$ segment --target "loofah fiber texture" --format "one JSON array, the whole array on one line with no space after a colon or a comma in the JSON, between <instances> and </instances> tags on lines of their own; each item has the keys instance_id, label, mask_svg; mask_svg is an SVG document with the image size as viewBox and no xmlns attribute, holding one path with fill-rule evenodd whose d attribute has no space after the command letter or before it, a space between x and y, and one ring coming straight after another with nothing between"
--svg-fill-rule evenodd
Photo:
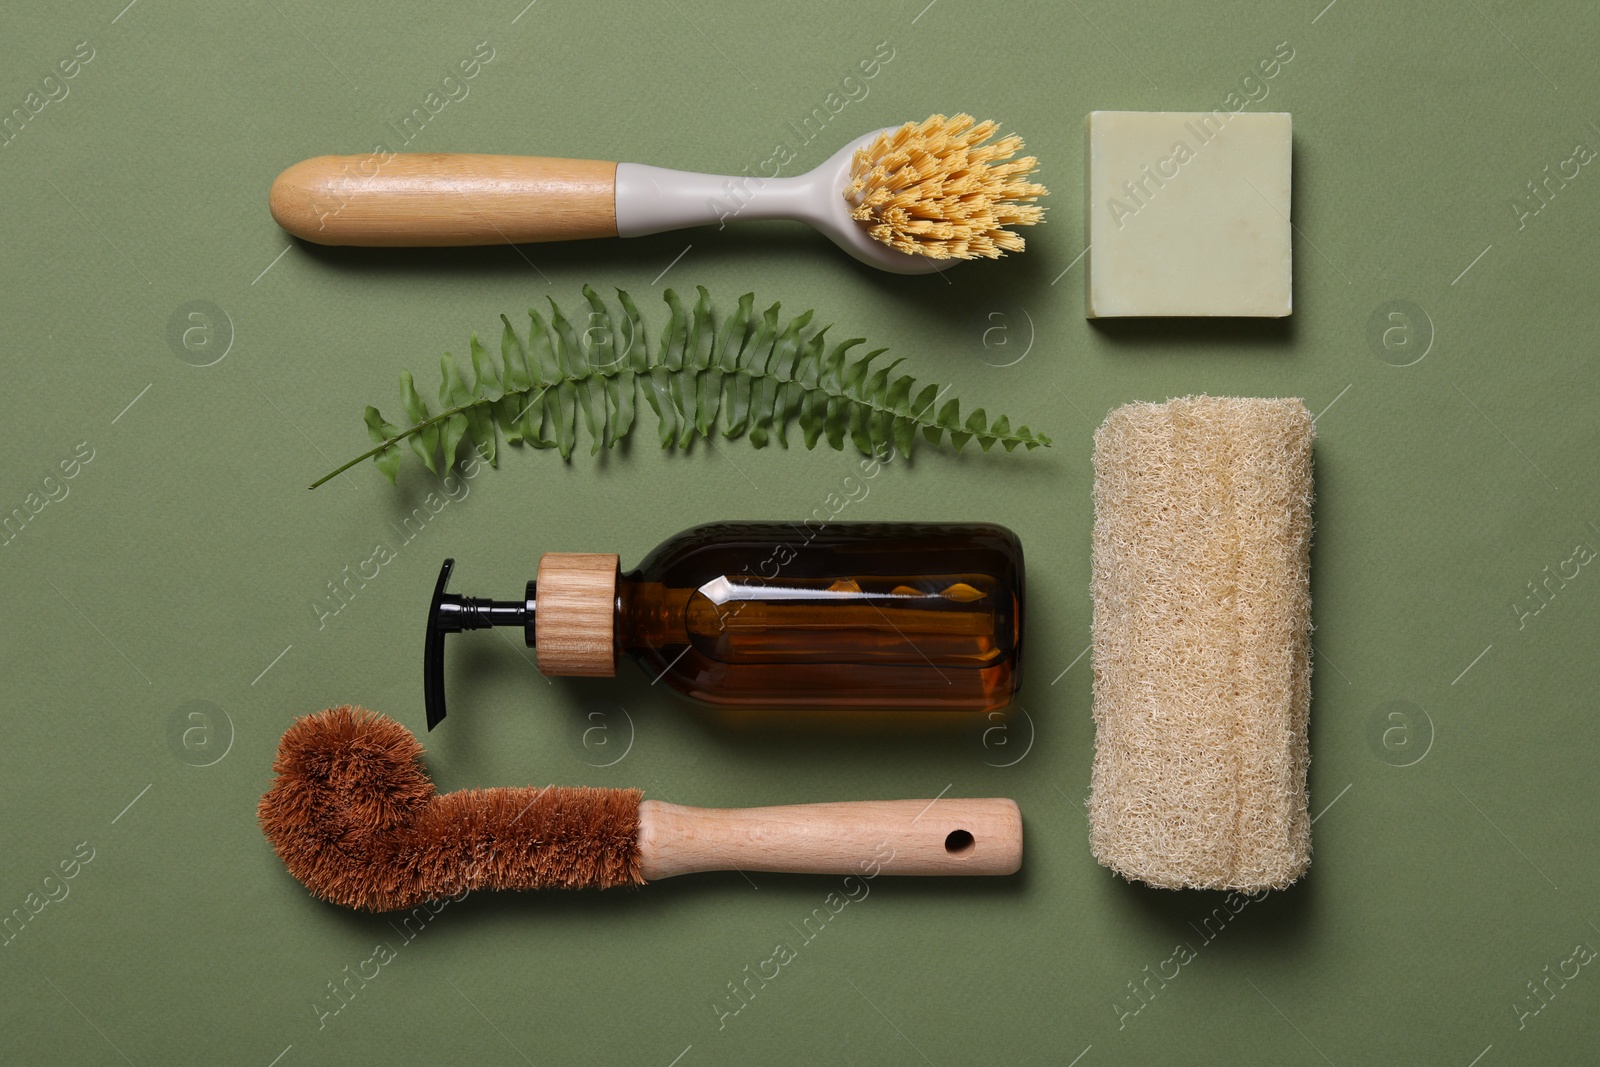
<instances>
[{"instance_id":1,"label":"loofah fiber texture","mask_svg":"<svg viewBox=\"0 0 1600 1067\"><path fill-rule=\"evenodd\" d=\"M941 114L882 133L853 155L851 181L843 193L852 205L852 218L865 224L871 237L901 252L939 259L998 258L1007 251L1023 251L1025 239L1005 227L1037 224L1044 209L1033 202L1049 192L1043 185L1027 180L1037 167L1036 157L1010 158L1024 146L1021 138L1013 134L985 144L999 127L992 121L977 122L966 114L947 118Z\"/></svg>"},{"instance_id":2,"label":"loofah fiber texture","mask_svg":"<svg viewBox=\"0 0 1600 1067\"><path fill-rule=\"evenodd\" d=\"M386 912L479 889L598 888L643 883L637 850L639 790L553 787L494 788L437 794L421 763L423 748L407 729L385 716L354 706L341 706L295 720L282 739L273 769L277 777L257 808L260 826L291 874L322 900L361 909Z\"/></svg>"},{"instance_id":3,"label":"loofah fiber texture","mask_svg":"<svg viewBox=\"0 0 1600 1067\"><path fill-rule=\"evenodd\" d=\"M1311 857L1307 791L1310 642L1309 552L1312 529L1312 421L1300 400L1196 397L1121 406L1095 432L1092 655L1096 745L1090 801L1091 847L1096 859L1122 876L1158 887L1253 891L1286 887L1305 873Z\"/></svg>"}]
</instances>

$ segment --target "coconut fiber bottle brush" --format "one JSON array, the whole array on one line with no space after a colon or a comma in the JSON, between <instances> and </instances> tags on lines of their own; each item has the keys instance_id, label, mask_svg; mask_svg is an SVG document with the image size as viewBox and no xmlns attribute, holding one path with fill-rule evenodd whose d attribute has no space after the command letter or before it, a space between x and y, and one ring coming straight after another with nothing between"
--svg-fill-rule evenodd
<instances>
[{"instance_id":1,"label":"coconut fiber bottle brush","mask_svg":"<svg viewBox=\"0 0 1600 1067\"><path fill-rule=\"evenodd\" d=\"M1017 805L1009 799L948 799L815 804L743 809L704 809L642 799L637 789L511 787L437 794L421 763L422 747L406 728L371 711L345 705L299 719L284 733L274 765L276 780L259 804L258 816L265 834L291 873L324 901L382 912L482 889L606 888L701 871L732 870L825 874L1004 875L1019 870L1023 831Z\"/></svg>"},{"instance_id":2,"label":"coconut fiber bottle brush","mask_svg":"<svg viewBox=\"0 0 1600 1067\"><path fill-rule=\"evenodd\" d=\"M389 246L463 246L644 235L741 219L788 219L809 223L863 263L900 274L929 273L960 259L991 258L1024 248L1024 239L1007 227L1037 224L1043 209L1034 202L1048 190L1028 179L1038 164L1034 157L1012 158L1024 145L1015 134L992 140L998 124L964 115L934 117L867 134L851 142L820 166L798 177L725 176L687 172L625 162L472 154L375 154L315 157L293 165L278 176L270 191L271 214L284 229L305 240L324 245Z\"/></svg>"}]
</instances>

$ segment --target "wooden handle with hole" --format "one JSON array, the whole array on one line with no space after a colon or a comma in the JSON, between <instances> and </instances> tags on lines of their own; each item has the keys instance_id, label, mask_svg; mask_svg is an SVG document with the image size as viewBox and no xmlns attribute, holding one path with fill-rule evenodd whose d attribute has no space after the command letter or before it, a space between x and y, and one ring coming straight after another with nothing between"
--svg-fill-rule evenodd
<instances>
[{"instance_id":1,"label":"wooden handle with hole","mask_svg":"<svg viewBox=\"0 0 1600 1067\"><path fill-rule=\"evenodd\" d=\"M615 186L616 162L481 154L376 154L314 157L287 168L273 183L268 200L272 216L288 233L317 244L365 246L456 246L535 242L616 236Z\"/></svg>"},{"instance_id":2,"label":"wooden handle with hole","mask_svg":"<svg viewBox=\"0 0 1600 1067\"><path fill-rule=\"evenodd\" d=\"M937 799L814 804L736 809L695 808L652 800L641 801L639 840L642 873L648 881L693 872L730 870L849 875L1006 875L1019 870L1022 856L1022 822L1017 804L1009 799Z\"/></svg>"}]
</instances>

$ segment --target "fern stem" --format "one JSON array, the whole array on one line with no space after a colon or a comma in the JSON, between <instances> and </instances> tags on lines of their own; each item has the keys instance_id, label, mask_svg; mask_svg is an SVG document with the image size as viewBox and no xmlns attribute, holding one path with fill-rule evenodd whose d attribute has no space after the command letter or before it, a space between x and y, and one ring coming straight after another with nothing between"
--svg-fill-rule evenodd
<instances>
[{"instance_id":1,"label":"fern stem","mask_svg":"<svg viewBox=\"0 0 1600 1067\"><path fill-rule=\"evenodd\" d=\"M469 409L494 403L499 398L480 398L471 403L456 406L407 429L398 436L388 439L319 478L308 486L309 490L314 490L364 461L432 426Z\"/></svg>"}]
</instances>

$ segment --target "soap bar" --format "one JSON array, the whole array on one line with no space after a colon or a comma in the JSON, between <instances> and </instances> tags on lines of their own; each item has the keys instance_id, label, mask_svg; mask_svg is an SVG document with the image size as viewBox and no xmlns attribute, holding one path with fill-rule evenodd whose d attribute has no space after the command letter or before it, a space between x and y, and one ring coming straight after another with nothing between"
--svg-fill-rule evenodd
<instances>
[{"instance_id":1,"label":"soap bar","mask_svg":"<svg viewBox=\"0 0 1600 1067\"><path fill-rule=\"evenodd\" d=\"M1089 318L1143 316L1282 317L1291 314L1291 116L1287 113L1095 111L1087 119L1086 241L1086 313Z\"/></svg>"}]
</instances>

